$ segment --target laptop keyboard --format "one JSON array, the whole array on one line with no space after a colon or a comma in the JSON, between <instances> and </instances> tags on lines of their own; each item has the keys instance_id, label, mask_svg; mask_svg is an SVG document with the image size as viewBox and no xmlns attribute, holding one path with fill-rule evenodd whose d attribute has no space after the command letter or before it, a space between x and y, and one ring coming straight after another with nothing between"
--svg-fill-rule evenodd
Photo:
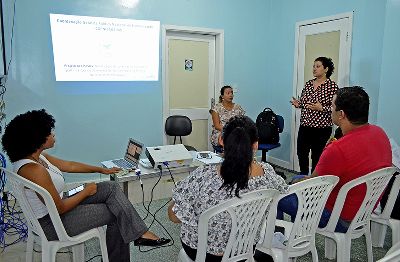
<instances>
[{"instance_id":1,"label":"laptop keyboard","mask_svg":"<svg viewBox=\"0 0 400 262\"><path fill-rule=\"evenodd\" d=\"M118 160L113 160L112 162L119 167L125 169L130 169L136 167L124 159L116 159Z\"/></svg>"}]
</instances>

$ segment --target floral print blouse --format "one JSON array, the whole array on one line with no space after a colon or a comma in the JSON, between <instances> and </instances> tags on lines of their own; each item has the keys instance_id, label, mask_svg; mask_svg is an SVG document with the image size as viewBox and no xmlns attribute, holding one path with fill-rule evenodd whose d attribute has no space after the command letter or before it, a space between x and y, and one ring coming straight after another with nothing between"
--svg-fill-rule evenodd
<instances>
[{"instance_id":1,"label":"floral print blouse","mask_svg":"<svg viewBox=\"0 0 400 262\"><path fill-rule=\"evenodd\" d=\"M216 112L218 114L222 127L227 123L229 119L235 116L240 116L245 115L245 110L239 105L235 103L232 109L230 110L226 109L222 104L223 103L219 103L214 106L213 106L211 110ZM218 131L213 125L212 135L211 133L210 141L213 146L217 146L219 145L218 140L219 134L220 136L220 131Z\"/></svg>"},{"instance_id":2,"label":"floral print blouse","mask_svg":"<svg viewBox=\"0 0 400 262\"><path fill-rule=\"evenodd\" d=\"M206 210L218 204L223 201L235 197L233 189L232 194L224 188L220 189L223 183L223 179L218 172L219 165L205 165L199 167L185 179L177 183L176 187L173 191L173 199L174 203L173 211L181 222L181 238L182 242L194 249L197 249L199 216ZM229 237L231 223L229 214L225 212L215 216L210 219L209 223L208 242L207 253L216 255L224 253ZM248 188L240 191L241 194L263 188L276 189L282 193L287 193L288 187L283 178L276 174L273 168L268 163L260 163L264 171L264 175L250 178L248 182Z\"/></svg>"}]
</instances>

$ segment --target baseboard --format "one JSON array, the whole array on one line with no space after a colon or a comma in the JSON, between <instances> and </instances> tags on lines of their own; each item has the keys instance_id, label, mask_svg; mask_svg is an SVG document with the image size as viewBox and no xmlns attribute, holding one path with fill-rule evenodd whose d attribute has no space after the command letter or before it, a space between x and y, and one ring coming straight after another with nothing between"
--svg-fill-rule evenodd
<instances>
[{"instance_id":1,"label":"baseboard","mask_svg":"<svg viewBox=\"0 0 400 262\"><path fill-rule=\"evenodd\" d=\"M275 165L279 166L285 169L290 170L292 169L290 163L286 161L284 161L280 159L272 157L267 155L267 162L272 164ZM261 161L261 157L260 156L258 160Z\"/></svg>"}]
</instances>

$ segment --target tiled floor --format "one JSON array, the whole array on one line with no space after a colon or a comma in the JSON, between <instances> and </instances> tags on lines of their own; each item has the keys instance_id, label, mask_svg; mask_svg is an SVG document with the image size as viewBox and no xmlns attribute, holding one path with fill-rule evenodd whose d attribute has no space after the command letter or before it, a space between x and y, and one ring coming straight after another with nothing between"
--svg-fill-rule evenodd
<instances>
[{"instance_id":1,"label":"tiled floor","mask_svg":"<svg viewBox=\"0 0 400 262\"><path fill-rule=\"evenodd\" d=\"M0 254L0 261L9 262L21 262L26 261L26 255L25 251L26 247L26 242L21 241L16 244L6 247L4 251ZM72 256L68 250L60 250L60 253L58 253L57 252L56 261L63 262L72 261ZM40 246L35 246L35 250L40 252L34 252L34 261L41 261L41 259ZM5 237L6 241L9 243L13 241L14 240L10 237Z\"/></svg>"}]
</instances>

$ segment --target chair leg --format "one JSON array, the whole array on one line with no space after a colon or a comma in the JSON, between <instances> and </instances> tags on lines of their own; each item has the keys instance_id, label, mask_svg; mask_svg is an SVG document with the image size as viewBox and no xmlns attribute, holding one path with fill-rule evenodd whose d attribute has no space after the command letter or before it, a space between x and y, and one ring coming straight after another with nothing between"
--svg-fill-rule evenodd
<instances>
[{"instance_id":1,"label":"chair leg","mask_svg":"<svg viewBox=\"0 0 400 262\"><path fill-rule=\"evenodd\" d=\"M266 162L266 156L267 150L262 150L262 157L261 161L264 162Z\"/></svg>"},{"instance_id":2,"label":"chair leg","mask_svg":"<svg viewBox=\"0 0 400 262\"><path fill-rule=\"evenodd\" d=\"M336 257L336 244L334 240L330 238L326 237L325 238L325 258L330 259L335 259Z\"/></svg>"},{"instance_id":3,"label":"chair leg","mask_svg":"<svg viewBox=\"0 0 400 262\"><path fill-rule=\"evenodd\" d=\"M317 251L315 247L315 242L314 244L314 248L311 249L312 256L312 260L313 262L317 262L319 261L318 256L318 255Z\"/></svg>"},{"instance_id":4,"label":"chair leg","mask_svg":"<svg viewBox=\"0 0 400 262\"><path fill-rule=\"evenodd\" d=\"M371 232L372 246L375 247L383 247L387 229L387 226L383 224L378 223L373 221L371 221Z\"/></svg>"},{"instance_id":5,"label":"chair leg","mask_svg":"<svg viewBox=\"0 0 400 262\"><path fill-rule=\"evenodd\" d=\"M56 260L56 255L57 249L52 245L42 245L42 262L55 262Z\"/></svg>"},{"instance_id":6,"label":"chair leg","mask_svg":"<svg viewBox=\"0 0 400 262\"><path fill-rule=\"evenodd\" d=\"M394 220L391 220L392 239L392 246L399 242L400 242L400 221L398 220L392 219Z\"/></svg>"},{"instance_id":7,"label":"chair leg","mask_svg":"<svg viewBox=\"0 0 400 262\"><path fill-rule=\"evenodd\" d=\"M28 232L28 236L26 248L26 262L32 262L33 260L33 253L34 237L33 233L30 229Z\"/></svg>"},{"instance_id":8,"label":"chair leg","mask_svg":"<svg viewBox=\"0 0 400 262\"><path fill-rule=\"evenodd\" d=\"M365 235L366 241L367 250L368 262L373 262L373 253L372 246L371 235L371 231L369 225L365 226L367 227Z\"/></svg>"},{"instance_id":9,"label":"chair leg","mask_svg":"<svg viewBox=\"0 0 400 262\"><path fill-rule=\"evenodd\" d=\"M84 261L84 244L82 243L77 245L72 246L73 257L73 261L76 262Z\"/></svg>"},{"instance_id":10,"label":"chair leg","mask_svg":"<svg viewBox=\"0 0 400 262\"><path fill-rule=\"evenodd\" d=\"M340 235L336 240L336 249L337 253L336 254L337 262L348 262L350 261L351 247L351 239L347 239L344 235Z\"/></svg>"},{"instance_id":11,"label":"chair leg","mask_svg":"<svg viewBox=\"0 0 400 262\"><path fill-rule=\"evenodd\" d=\"M99 232L100 245L102 256L102 260L103 262L107 262L109 261L108 256L107 248L106 243L106 232L104 227L100 227L102 228L98 228Z\"/></svg>"}]
</instances>

